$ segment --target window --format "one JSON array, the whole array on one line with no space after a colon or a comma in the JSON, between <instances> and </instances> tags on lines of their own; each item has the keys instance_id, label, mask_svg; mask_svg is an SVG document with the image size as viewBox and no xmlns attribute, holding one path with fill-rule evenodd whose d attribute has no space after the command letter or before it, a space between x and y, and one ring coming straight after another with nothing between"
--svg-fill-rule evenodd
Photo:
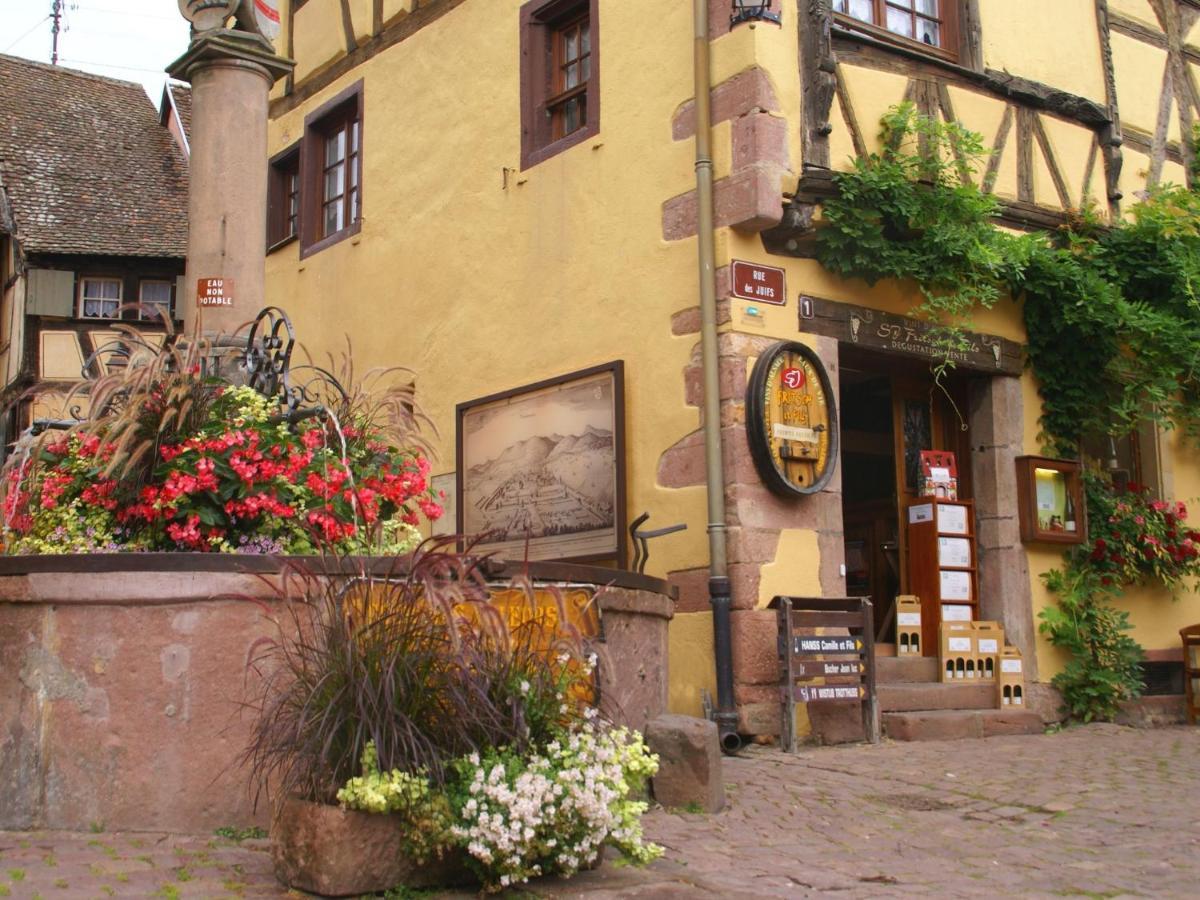
<instances>
[{"instance_id":1,"label":"window","mask_svg":"<svg viewBox=\"0 0 1200 900\"><path fill-rule=\"evenodd\" d=\"M268 180L268 230L267 241L268 249L273 249L299 236L300 198L300 151L298 143L271 159Z\"/></svg>"},{"instance_id":2,"label":"window","mask_svg":"<svg viewBox=\"0 0 1200 900\"><path fill-rule=\"evenodd\" d=\"M172 282L164 280L142 280L139 285L139 308L138 317L143 320L164 323L170 321L173 315L172 292Z\"/></svg>"},{"instance_id":3,"label":"window","mask_svg":"<svg viewBox=\"0 0 1200 900\"><path fill-rule=\"evenodd\" d=\"M362 199L361 176L362 172L363 92L361 80L306 117L304 138L300 150L298 178L294 182L286 179L287 167L280 167L277 194L276 232L286 241L288 228L294 228L301 239L301 257L314 253L359 231L361 227Z\"/></svg>"},{"instance_id":4,"label":"window","mask_svg":"<svg viewBox=\"0 0 1200 900\"><path fill-rule=\"evenodd\" d=\"M532 0L521 8L522 169L527 168L599 133L599 61L597 0Z\"/></svg>"},{"instance_id":5,"label":"window","mask_svg":"<svg viewBox=\"0 0 1200 900\"><path fill-rule=\"evenodd\" d=\"M122 283L120 279L111 278L85 277L80 279L79 302L79 316L86 318L118 318L122 295Z\"/></svg>"},{"instance_id":6,"label":"window","mask_svg":"<svg viewBox=\"0 0 1200 900\"><path fill-rule=\"evenodd\" d=\"M1082 451L1085 456L1098 462L1101 469L1116 486L1123 487L1132 482L1145 486L1152 497L1163 499L1170 497L1170 489L1166 484L1160 437L1156 425L1148 420L1142 420L1136 430L1125 436L1092 435L1085 437L1082 443Z\"/></svg>"},{"instance_id":7,"label":"window","mask_svg":"<svg viewBox=\"0 0 1200 900\"><path fill-rule=\"evenodd\" d=\"M899 38L904 42L913 42L935 50L941 55L953 58L957 55L957 0L834 0L833 11L843 17L843 22L853 27L863 23L883 31L889 39Z\"/></svg>"}]
</instances>

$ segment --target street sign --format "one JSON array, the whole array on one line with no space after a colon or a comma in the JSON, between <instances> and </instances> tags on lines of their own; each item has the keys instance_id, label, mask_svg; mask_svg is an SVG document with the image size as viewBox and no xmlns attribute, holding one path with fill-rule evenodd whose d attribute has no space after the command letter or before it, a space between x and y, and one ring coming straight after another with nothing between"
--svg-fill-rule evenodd
<instances>
[{"instance_id":1,"label":"street sign","mask_svg":"<svg viewBox=\"0 0 1200 900\"><path fill-rule=\"evenodd\" d=\"M784 269L734 259L731 268L731 293L733 297L754 302L783 306L786 302L786 277Z\"/></svg>"},{"instance_id":2,"label":"street sign","mask_svg":"<svg viewBox=\"0 0 1200 900\"><path fill-rule=\"evenodd\" d=\"M880 717L875 685L874 614L870 599L865 597L841 598L776 596L768 606L776 611L778 630L778 651L781 670L782 744L790 752L796 747L795 722L796 704L859 704L866 739L875 744L880 740Z\"/></svg>"},{"instance_id":3,"label":"street sign","mask_svg":"<svg viewBox=\"0 0 1200 900\"><path fill-rule=\"evenodd\" d=\"M829 637L796 635L794 639L794 652L798 654L810 654L814 655L829 654L845 654L860 653L864 647L862 640L853 636L845 637Z\"/></svg>"},{"instance_id":4,"label":"street sign","mask_svg":"<svg viewBox=\"0 0 1200 900\"><path fill-rule=\"evenodd\" d=\"M865 671L863 663L858 661L810 660L793 664L793 673L795 677L800 678L833 677L862 675Z\"/></svg>"},{"instance_id":5,"label":"street sign","mask_svg":"<svg viewBox=\"0 0 1200 900\"><path fill-rule=\"evenodd\" d=\"M224 306L228 307L234 305L234 286L233 279L227 278L199 278L197 284L197 302L199 307L215 307Z\"/></svg>"},{"instance_id":6,"label":"street sign","mask_svg":"<svg viewBox=\"0 0 1200 900\"><path fill-rule=\"evenodd\" d=\"M860 684L856 685L795 686L794 691L794 698L796 702L829 702L833 701L850 702L859 702L867 696L866 688Z\"/></svg>"}]
</instances>

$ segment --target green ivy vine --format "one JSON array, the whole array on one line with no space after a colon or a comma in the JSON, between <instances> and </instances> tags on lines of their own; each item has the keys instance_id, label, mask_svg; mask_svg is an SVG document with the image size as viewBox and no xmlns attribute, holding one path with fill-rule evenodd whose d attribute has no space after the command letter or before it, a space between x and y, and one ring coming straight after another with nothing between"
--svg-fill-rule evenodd
<instances>
[{"instance_id":1,"label":"green ivy vine","mask_svg":"<svg viewBox=\"0 0 1200 900\"><path fill-rule=\"evenodd\" d=\"M923 116L909 103L891 109L882 120L881 151L855 160L851 170L834 175L836 194L825 203L817 237L817 259L830 272L874 283L889 278L915 283L923 298L915 313L936 325L945 350L953 349L976 309L992 307L1004 295L1023 302L1028 356L1041 396L1043 441L1049 453L1075 457L1085 436L1130 434L1143 419L1200 438L1200 195L1183 186L1154 187L1119 222L1105 223L1091 207L1074 213L1053 233L1016 234L996 226L1001 204L977 185L987 157L982 138L958 125ZM1096 542L1112 535L1107 522L1098 522L1088 546L1066 556L1064 571L1047 572L1046 581L1060 605L1043 613L1042 633L1072 656L1067 669L1055 678L1073 717L1112 718L1120 701L1140 693L1140 648L1129 635L1128 617L1110 607L1125 582L1113 577L1109 556L1098 556ZM1105 509L1119 503L1107 481L1089 480L1090 505ZM1148 557L1145 567L1151 576L1173 569ZM952 365L948 358L937 367L940 373Z\"/></svg>"}]
</instances>

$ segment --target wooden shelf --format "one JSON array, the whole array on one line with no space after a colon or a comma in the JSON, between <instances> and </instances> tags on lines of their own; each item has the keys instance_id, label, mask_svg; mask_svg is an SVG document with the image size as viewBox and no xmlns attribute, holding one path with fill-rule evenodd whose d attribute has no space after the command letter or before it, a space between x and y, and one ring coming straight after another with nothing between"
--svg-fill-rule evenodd
<instances>
[{"instance_id":1,"label":"wooden shelf","mask_svg":"<svg viewBox=\"0 0 1200 900\"><path fill-rule=\"evenodd\" d=\"M939 626L943 620L972 621L979 619L977 543L972 501L922 497L909 502L906 512L909 593L921 599L922 646L924 656L937 654Z\"/></svg>"}]
</instances>

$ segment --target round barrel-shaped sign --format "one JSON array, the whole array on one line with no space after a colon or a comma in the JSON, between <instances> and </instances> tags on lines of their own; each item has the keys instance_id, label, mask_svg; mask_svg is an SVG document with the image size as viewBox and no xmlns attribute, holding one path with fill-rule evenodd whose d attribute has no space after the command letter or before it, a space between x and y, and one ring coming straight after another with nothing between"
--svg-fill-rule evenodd
<instances>
[{"instance_id":1,"label":"round barrel-shaped sign","mask_svg":"<svg viewBox=\"0 0 1200 900\"><path fill-rule=\"evenodd\" d=\"M838 431L835 401L826 370L818 357L808 346L794 342L780 342L767 349L756 362L747 388L746 417L749 444L755 465L767 486L776 494L787 497L809 494L821 490L832 476L838 453Z\"/></svg>"}]
</instances>

